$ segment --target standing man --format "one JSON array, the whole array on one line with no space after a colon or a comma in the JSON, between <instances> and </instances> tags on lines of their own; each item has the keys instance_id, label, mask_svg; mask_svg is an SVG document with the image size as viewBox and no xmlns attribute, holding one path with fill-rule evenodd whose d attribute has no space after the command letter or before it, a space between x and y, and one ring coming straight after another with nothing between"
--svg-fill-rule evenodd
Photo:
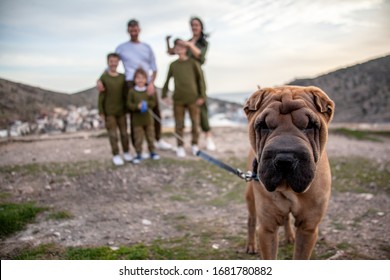
<instances>
[{"instance_id":1,"label":"standing man","mask_svg":"<svg viewBox=\"0 0 390 280\"><path fill-rule=\"evenodd\" d=\"M156 100L158 100L154 84L157 73L157 68L155 58L153 51L149 45L140 41L139 39L140 27L138 21L132 18L128 23L128 27L127 30L130 36L130 40L121 44L117 47L115 52L119 55L125 69L125 77L128 90L133 88L135 84L134 81L134 74L138 68L142 68L148 75L147 93L150 95L155 95ZM156 143L156 147L162 149L170 149L173 147L161 139L161 124L155 120L154 122ZM160 117L159 105L157 101L155 106L152 110L156 116ZM97 82L97 88L99 92L104 91L104 85L99 79ZM130 126L131 132L131 139L134 146L133 127L132 121Z\"/></svg>"}]
</instances>

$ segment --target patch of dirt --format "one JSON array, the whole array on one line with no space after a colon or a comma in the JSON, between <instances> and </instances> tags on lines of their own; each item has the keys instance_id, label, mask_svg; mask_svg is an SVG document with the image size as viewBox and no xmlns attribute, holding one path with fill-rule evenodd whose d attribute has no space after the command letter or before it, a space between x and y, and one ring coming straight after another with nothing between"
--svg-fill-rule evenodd
<instances>
[{"instance_id":1,"label":"patch of dirt","mask_svg":"<svg viewBox=\"0 0 390 280\"><path fill-rule=\"evenodd\" d=\"M207 172L209 164L194 156L189 156L182 160L183 165L171 165L172 160L178 161L173 151L160 151L161 158L158 163L144 162L137 166L130 164L117 168L112 166L108 140L103 137L96 137L97 133L83 133L65 137L59 136L0 144L0 168L8 168L15 165L25 166L20 170L0 173L0 192L10 192L14 201L35 201L40 205L48 206L54 211L65 211L74 216L70 219L62 220L47 219L47 215L43 214L38 217L36 223L28 225L25 230L1 241L0 255L6 256L27 244L31 246L53 242L62 246L118 246L183 236L192 232L192 226L199 227L210 224L217 225L233 236L241 236L244 243L246 238L246 208L243 196L241 201L217 204L211 203L241 185L244 196L245 183L239 179L222 171L223 176L214 173L188 175L192 163L197 166L202 165ZM362 258L389 259L390 205L390 196L384 192L376 193L333 192L327 214L320 227L320 239L333 244L347 243L354 247ZM327 148L329 157L349 156L365 157L381 163L388 163L390 154L390 140L384 137L382 142L376 142L352 140L338 135L330 135ZM245 126L236 128L215 128L213 132L218 151L209 153L235 167L243 167L249 147ZM27 171L28 165L33 166L42 164L68 168L73 165L76 171L80 169L80 174L67 172L35 172ZM219 246L227 246L223 240L213 240ZM176 141L171 135L164 138L172 144ZM239 163L230 161L235 158L242 159ZM341 249L337 258L343 258ZM185 143L190 143L188 134ZM85 168L90 172L82 172Z\"/></svg>"}]
</instances>

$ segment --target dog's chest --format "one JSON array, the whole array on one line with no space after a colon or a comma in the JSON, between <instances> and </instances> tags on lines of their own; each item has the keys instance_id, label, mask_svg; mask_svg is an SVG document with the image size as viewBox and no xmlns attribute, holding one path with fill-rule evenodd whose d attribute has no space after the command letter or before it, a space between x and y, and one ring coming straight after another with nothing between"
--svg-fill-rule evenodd
<instances>
[{"instance_id":1,"label":"dog's chest","mask_svg":"<svg viewBox=\"0 0 390 280\"><path fill-rule=\"evenodd\" d=\"M278 210L286 214L290 213L297 213L299 208L299 200L296 193L291 190L290 188L286 187L287 188L282 187L278 188L275 192L271 193L272 199L274 204Z\"/></svg>"}]
</instances>

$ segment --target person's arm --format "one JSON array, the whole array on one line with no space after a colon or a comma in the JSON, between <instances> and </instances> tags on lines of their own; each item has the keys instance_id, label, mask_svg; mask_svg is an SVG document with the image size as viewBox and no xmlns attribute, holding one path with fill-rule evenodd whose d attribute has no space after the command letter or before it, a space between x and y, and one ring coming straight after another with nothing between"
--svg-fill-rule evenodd
<instances>
[{"instance_id":1,"label":"person's arm","mask_svg":"<svg viewBox=\"0 0 390 280\"><path fill-rule=\"evenodd\" d=\"M99 114L103 119L105 115L104 109L104 105L105 93L103 92L99 92L98 101L98 106Z\"/></svg>"},{"instance_id":2,"label":"person's arm","mask_svg":"<svg viewBox=\"0 0 390 280\"><path fill-rule=\"evenodd\" d=\"M207 41L205 46L201 48L199 48L196 44L191 41L188 41L187 40L186 45L188 49L191 53L193 57L194 58L202 64L204 64L208 46Z\"/></svg>"},{"instance_id":3,"label":"person's arm","mask_svg":"<svg viewBox=\"0 0 390 280\"><path fill-rule=\"evenodd\" d=\"M167 94L169 85L169 82L172 76L172 63L169 68L166 81L162 90L162 97L163 99L167 98Z\"/></svg>"},{"instance_id":4,"label":"person's arm","mask_svg":"<svg viewBox=\"0 0 390 280\"><path fill-rule=\"evenodd\" d=\"M122 90L122 97L123 105L125 112L126 112L128 108L127 107L127 102L128 98L129 90L127 86L126 81L124 81L124 84Z\"/></svg>"},{"instance_id":5,"label":"person's arm","mask_svg":"<svg viewBox=\"0 0 390 280\"><path fill-rule=\"evenodd\" d=\"M202 105L205 101L206 100L205 83L203 72L199 64L195 61L193 61L194 68L195 74L197 80L196 81L198 90L198 94L197 105Z\"/></svg>"},{"instance_id":6,"label":"person's arm","mask_svg":"<svg viewBox=\"0 0 390 280\"><path fill-rule=\"evenodd\" d=\"M101 85L101 90L98 89L99 93L98 99L98 103L99 115L103 118L104 118L105 112L104 107L104 103L106 94L104 84L104 78L102 74L97 82L98 83Z\"/></svg>"},{"instance_id":7,"label":"person's arm","mask_svg":"<svg viewBox=\"0 0 390 280\"><path fill-rule=\"evenodd\" d=\"M174 53L174 49L170 46L170 40L171 36L169 35L170 36L166 36L166 37L167 53L171 55L172 55L176 54Z\"/></svg>"},{"instance_id":8,"label":"person's arm","mask_svg":"<svg viewBox=\"0 0 390 280\"><path fill-rule=\"evenodd\" d=\"M201 54L201 52L200 48L199 48L191 41L187 41L186 44L187 48L189 49L192 54L194 58L199 59Z\"/></svg>"},{"instance_id":9,"label":"person's arm","mask_svg":"<svg viewBox=\"0 0 390 280\"><path fill-rule=\"evenodd\" d=\"M147 92L150 96L151 95L155 93L155 88L154 84L157 74L157 67L156 63L155 56L151 47L149 45L149 65L151 70L153 71L152 74L151 78L147 87Z\"/></svg>"},{"instance_id":10,"label":"person's arm","mask_svg":"<svg viewBox=\"0 0 390 280\"><path fill-rule=\"evenodd\" d=\"M139 107L139 103L136 103L134 96L134 92L133 90L129 90L128 95L128 97L127 106L130 111L135 112L140 110Z\"/></svg>"},{"instance_id":11,"label":"person's arm","mask_svg":"<svg viewBox=\"0 0 390 280\"><path fill-rule=\"evenodd\" d=\"M99 78L96 83L96 87L99 92L101 92L105 91L105 87L103 81L103 77L104 73L108 70L105 70L101 76Z\"/></svg>"},{"instance_id":12,"label":"person's arm","mask_svg":"<svg viewBox=\"0 0 390 280\"><path fill-rule=\"evenodd\" d=\"M151 78L151 80L148 85L147 87L147 91L148 95L154 95L155 91L154 81L155 81L157 75L157 71L153 71Z\"/></svg>"},{"instance_id":13,"label":"person's arm","mask_svg":"<svg viewBox=\"0 0 390 280\"><path fill-rule=\"evenodd\" d=\"M99 80L101 79L97 80L96 85L96 87L99 92L101 92L105 91L105 88L101 80Z\"/></svg>"}]
</instances>

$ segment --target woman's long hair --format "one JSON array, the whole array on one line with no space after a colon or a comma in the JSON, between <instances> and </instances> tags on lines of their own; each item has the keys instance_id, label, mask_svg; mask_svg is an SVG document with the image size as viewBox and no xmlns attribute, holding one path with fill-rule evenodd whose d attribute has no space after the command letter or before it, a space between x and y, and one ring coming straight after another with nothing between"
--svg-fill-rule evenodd
<instances>
[{"instance_id":1,"label":"woman's long hair","mask_svg":"<svg viewBox=\"0 0 390 280\"><path fill-rule=\"evenodd\" d=\"M197 40L196 44L198 44L202 47L205 47L207 44L207 37L209 37L209 34L205 34L204 31L204 26L202 20L198 17L191 17L190 22L190 26L194 20L198 21L200 23L201 27L201 35L199 39Z\"/></svg>"}]
</instances>

